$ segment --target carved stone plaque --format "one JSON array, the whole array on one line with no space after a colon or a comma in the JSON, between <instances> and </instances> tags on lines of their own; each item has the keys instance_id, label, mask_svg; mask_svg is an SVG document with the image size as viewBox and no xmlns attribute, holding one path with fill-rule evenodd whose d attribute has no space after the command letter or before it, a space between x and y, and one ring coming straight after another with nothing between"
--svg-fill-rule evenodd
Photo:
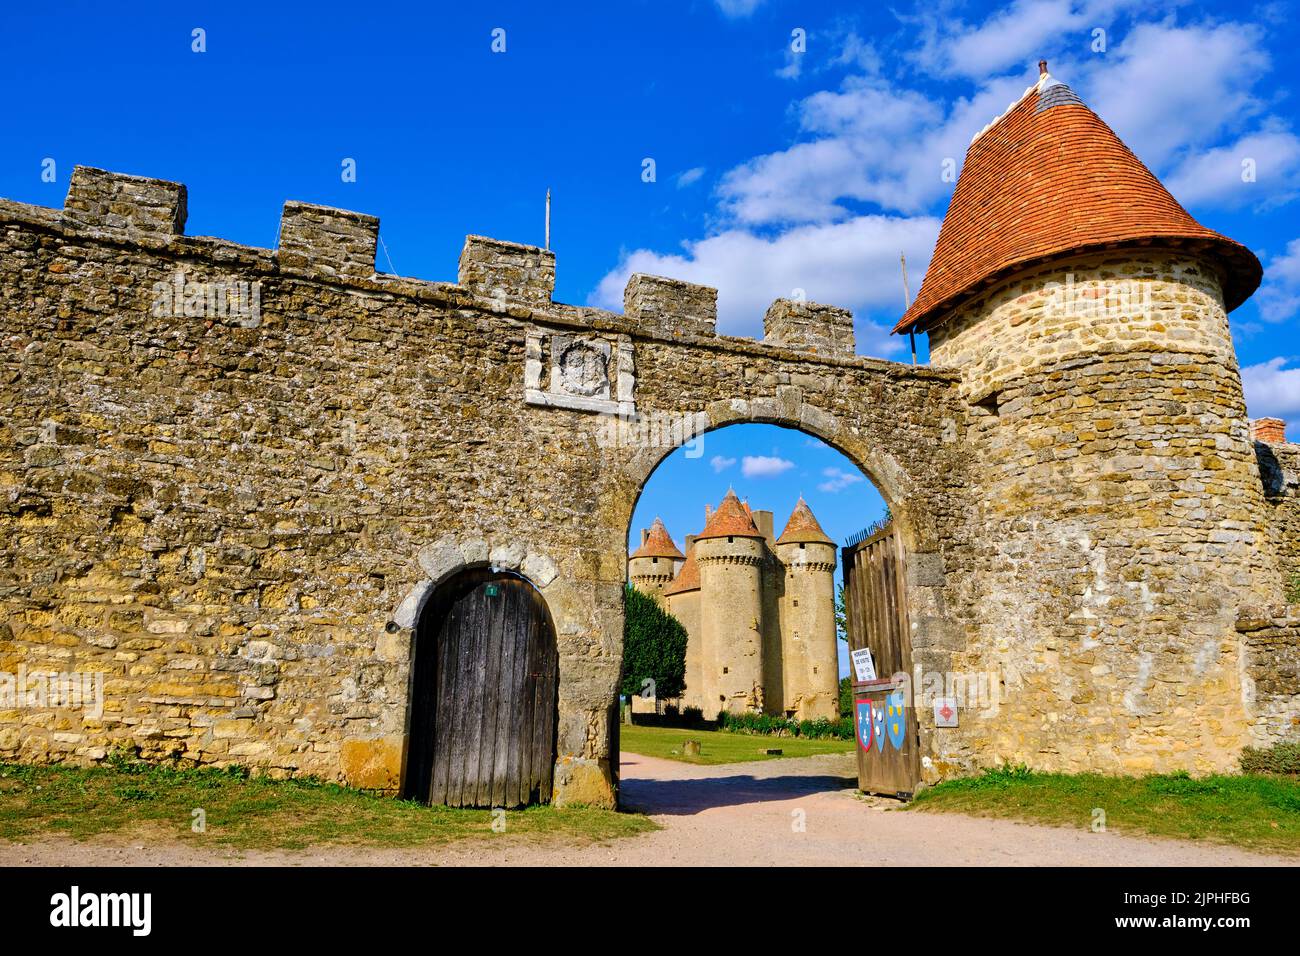
<instances>
[{"instance_id":1,"label":"carved stone plaque","mask_svg":"<svg viewBox=\"0 0 1300 956\"><path fill-rule=\"evenodd\" d=\"M558 385L565 393L587 397L609 397L610 384L608 372L609 343L591 343L577 340L567 343L559 352L555 366L558 372Z\"/></svg>"},{"instance_id":2,"label":"carved stone plaque","mask_svg":"<svg viewBox=\"0 0 1300 956\"><path fill-rule=\"evenodd\" d=\"M607 413L635 414L635 366L632 341L625 336L552 332L534 329L529 331L526 344L524 385L525 401L531 404Z\"/></svg>"}]
</instances>

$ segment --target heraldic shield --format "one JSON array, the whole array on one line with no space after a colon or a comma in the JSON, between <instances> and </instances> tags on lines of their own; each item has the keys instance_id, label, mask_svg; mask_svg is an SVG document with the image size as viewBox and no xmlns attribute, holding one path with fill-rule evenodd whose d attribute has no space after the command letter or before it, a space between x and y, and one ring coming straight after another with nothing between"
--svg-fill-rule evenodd
<instances>
[{"instance_id":1,"label":"heraldic shield","mask_svg":"<svg viewBox=\"0 0 1300 956\"><path fill-rule=\"evenodd\" d=\"M858 700L855 705L857 739L862 750L869 752L872 748L873 738L873 730L872 707L870 701Z\"/></svg>"},{"instance_id":2,"label":"heraldic shield","mask_svg":"<svg viewBox=\"0 0 1300 956\"><path fill-rule=\"evenodd\" d=\"M886 700L886 730L890 744L897 750L901 749L904 741L907 724L904 691L900 688L889 695Z\"/></svg>"}]
</instances>

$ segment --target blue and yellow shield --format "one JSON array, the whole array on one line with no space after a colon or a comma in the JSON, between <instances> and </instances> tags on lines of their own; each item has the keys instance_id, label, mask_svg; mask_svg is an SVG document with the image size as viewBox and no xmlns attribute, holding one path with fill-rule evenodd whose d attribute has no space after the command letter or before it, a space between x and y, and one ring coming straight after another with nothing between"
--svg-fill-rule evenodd
<instances>
[{"instance_id":1,"label":"blue and yellow shield","mask_svg":"<svg viewBox=\"0 0 1300 956\"><path fill-rule=\"evenodd\" d=\"M883 752L885 736L885 709L883 704L872 704L872 732L877 752Z\"/></svg>"},{"instance_id":2,"label":"blue and yellow shield","mask_svg":"<svg viewBox=\"0 0 1300 956\"><path fill-rule=\"evenodd\" d=\"M906 725L906 716L903 690L899 689L890 694L886 700L886 712L885 716L886 730L890 743L896 750L900 750L904 741Z\"/></svg>"},{"instance_id":3,"label":"blue and yellow shield","mask_svg":"<svg viewBox=\"0 0 1300 956\"><path fill-rule=\"evenodd\" d=\"M873 732L872 708L869 701L858 701L855 708L856 720L856 728L858 741L863 751L869 752L872 748Z\"/></svg>"}]
</instances>

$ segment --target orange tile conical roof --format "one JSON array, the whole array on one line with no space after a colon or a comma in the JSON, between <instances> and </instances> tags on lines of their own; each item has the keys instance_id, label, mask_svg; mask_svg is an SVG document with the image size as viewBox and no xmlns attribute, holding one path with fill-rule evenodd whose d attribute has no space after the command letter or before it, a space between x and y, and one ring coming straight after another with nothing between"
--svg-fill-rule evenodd
<instances>
[{"instance_id":1,"label":"orange tile conical roof","mask_svg":"<svg viewBox=\"0 0 1300 956\"><path fill-rule=\"evenodd\" d=\"M681 561L683 555L673 541L661 519L656 517L650 528L645 540L638 549L631 554L629 558L658 557L670 558Z\"/></svg>"},{"instance_id":2,"label":"orange tile conical roof","mask_svg":"<svg viewBox=\"0 0 1300 956\"><path fill-rule=\"evenodd\" d=\"M834 541L825 533L807 503L801 495L776 544L805 543L817 542L834 545Z\"/></svg>"},{"instance_id":3,"label":"orange tile conical roof","mask_svg":"<svg viewBox=\"0 0 1300 956\"><path fill-rule=\"evenodd\" d=\"M1069 87L1042 71L1039 81L972 141L919 294L893 331L925 331L942 321L946 313L987 286L1029 266L1079 252L1136 246L1177 246L1204 254L1219 266L1227 311L1235 309L1257 289L1263 272L1257 258L1248 248L1199 224L1118 137Z\"/></svg>"},{"instance_id":4,"label":"orange tile conical roof","mask_svg":"<svg viewBox=\"0 0 1300 956\"><path fill-rule=\"evenodd\" d=\"M710 538L733 536L764 537L755 525L747 506L741 503L733 490L729 490L717 509L710 514L703 530L695 540Z\"/></svg>"},{"instance_id":5,"label":"orange tile conical roof","mask_svg":"<svg viewBox=\"0 0 1300 956\"><path fill-rule=\"evenodd\" d=\"M695 557L694 547L690 547L687 552L685 560L678 574L668 586L663 589L663 595L671 595L693 590L697 590L701 587L699 569Z\"/></svg>"}]
</instances>

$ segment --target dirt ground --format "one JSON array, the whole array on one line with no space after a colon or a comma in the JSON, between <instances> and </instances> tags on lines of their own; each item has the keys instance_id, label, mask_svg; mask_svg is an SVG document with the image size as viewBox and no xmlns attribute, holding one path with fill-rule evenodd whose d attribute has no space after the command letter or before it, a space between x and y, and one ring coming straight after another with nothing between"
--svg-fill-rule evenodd
<instances>
[{"instance_id":1,"label":"dirt ground","mask_svg":"<svg viewBox=\"0 0 1300 956\"><path fill-rule=\"evenodd\" d=\"M81 843L58 837L25 844L0 843L0 865L279 866L345 865L700 866L729 865L1040 865L1059 866L1296 865L1297 860L1218 846L974 818L951 814L897 812L896 801L861 797L854 789L852 753L717 766L695 766L632 754L622 754L623 796L628 806L650 813L663 830L594 846L505 839L401 850L340 846L298 851L226 851L109 838Z\"/></svg>"}]
</instances>

